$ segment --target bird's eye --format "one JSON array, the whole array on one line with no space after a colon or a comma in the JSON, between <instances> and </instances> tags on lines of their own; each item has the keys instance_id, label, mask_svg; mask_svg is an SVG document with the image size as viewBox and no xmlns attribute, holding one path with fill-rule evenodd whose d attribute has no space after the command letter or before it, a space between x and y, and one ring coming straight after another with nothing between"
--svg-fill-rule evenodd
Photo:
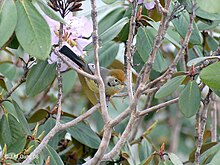
<instances>
[{"instance_id":1,"label":"bird's eye","mask_svg":"<svg viewBox=\"0 0 220 165\"><path fill-rule=\"evenodd\" d=\"M116 79L113 81L118 82L118 80Z\"/></svg>"}]
</instances>

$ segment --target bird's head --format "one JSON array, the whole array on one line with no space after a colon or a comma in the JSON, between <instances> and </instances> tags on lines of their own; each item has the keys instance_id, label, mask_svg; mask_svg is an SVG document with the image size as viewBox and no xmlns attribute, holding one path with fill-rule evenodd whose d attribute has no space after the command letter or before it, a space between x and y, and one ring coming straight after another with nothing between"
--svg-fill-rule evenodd
<instances>
[{"instance_id":1,"label":"bird's head","mask_svg":"<svg viewBox=\"0 0 220 165\"><path fill-rule=\"evenodd\" d=\"M106 94L110 96L116 93L117 93L121 92L124 88L125 87L124 78L124 72L122 70L118 69L112 69L107 77L106 82Z\"/></svg>"}]
</instances>

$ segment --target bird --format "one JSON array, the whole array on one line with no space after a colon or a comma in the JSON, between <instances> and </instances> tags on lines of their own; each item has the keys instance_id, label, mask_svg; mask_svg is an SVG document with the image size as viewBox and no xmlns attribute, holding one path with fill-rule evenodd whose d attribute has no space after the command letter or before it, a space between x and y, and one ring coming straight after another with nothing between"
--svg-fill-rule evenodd
<instances>
[{"instance_id":1,"label":"bird","mask_svg":"<svg viewBox=\"0 0 220 165\"><path fill-rule=\"evenodd\" d=\"M104 83L105 87L105 91L106 97L110 98L112 96L117 93L122 92L125 86L124 80L125 81L124 75L124 71L120 69L108 69L104 67L100 67L100 71L101 77ZM88 73L94 75L95 73L95 65L90 63L88 63L81 57L77 55L69 48L65 45L63 45L59 52L66 56L76 64L79 68ZM99 91L97 82L91 79L85 77L86 83L88 86L90 90L94 92L94 94L98 95Z\"/></svg>"}]
</instances>

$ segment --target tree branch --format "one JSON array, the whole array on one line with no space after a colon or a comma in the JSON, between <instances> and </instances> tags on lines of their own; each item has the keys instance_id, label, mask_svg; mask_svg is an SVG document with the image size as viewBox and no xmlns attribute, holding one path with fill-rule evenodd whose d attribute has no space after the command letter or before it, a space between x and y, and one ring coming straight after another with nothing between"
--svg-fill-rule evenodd
<instances>
[{"instance_id":1,"label":"tree branch","mask_svg":"<svg viewBox=\"0 0 220 165\"><path fill-rule=\"evenodd\" d=\"M31 163L37 156L37 155L41 153L41 152L45 147L51 138L53 138L56 133L60 131L68 128L73 126L82 121L94 113L100 106L100 104L97 104L91 108L83 114L79 116L73 120L67 123L63 124L56 124L52 130L45 136L41 142L34 150L26 159L23 163L26 164Z\"/></svg>"},{"instance_id":2,"label":"tree branch","mask_svg":"<svg viewBox=\"0 0 220 165\"><path fill-rule=\"evenodd\" d=\"M205 130L207 118L208 109L210 100L211 91L209 91L208 95L206 97L203 102L203 106L204 107L200 108L200 113L198 113L202 116L198 118L201 119L196 121L200 123L196 125L200 126L199 127L198 130L198 134L197 136L198 138L196 144L195 160L195 164L198 165L200 164L200 154L203 142L203 137Z\"/></svg>"},{"instance_id":3,"label":"tree branch","mask_svg":"<svg viewBox=\"0 0 220 165\"><path fill-rule=\"evenodd\" d=\"M130 22L129 32L128 37L126 49L126 53L124 57L125 75L126 79L127 89L130 101L131 100L133 99L132 79L132 66L133 56L134 52L132 44L133 44L133 40L135 35L136 22L137 12L137 1L135 0L132 3L132 14Z\"/></svg>"}]
</instances>

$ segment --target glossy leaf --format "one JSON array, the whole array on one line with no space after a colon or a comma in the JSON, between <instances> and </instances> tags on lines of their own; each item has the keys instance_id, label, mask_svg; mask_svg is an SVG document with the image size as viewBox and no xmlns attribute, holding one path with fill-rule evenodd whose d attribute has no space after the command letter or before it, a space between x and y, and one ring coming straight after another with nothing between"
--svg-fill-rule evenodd
<instances>
[{"instance_id":1,"label":"glossy leaf","mask_svg":"<svg viewBox=\"0 0 220 165\"><path fill-rule=\"evenodd\" d=\"M29 96L34 96L38 94L47 88L53 81L55 77L56 71L56 65L54 64L48 64L48 62L46 61L39 61L38 64L34 65L30 70L28 73L27 77L26 86L26 94Z\"/></svg>"},{"instance_id":2,"label":"glossy leaf","mask_svg":"<svg viewBox=\"0 0 220 165\"><path fill-rule=\"evenodd\" d=\"M183 165L183 164L179 157L173 153L169 153L168 155L170 159L171 162L175 165Z\"/></svg>"},{"instance_id":3,"label":"glossy leaf","mask_svg":"<svg viewBox=\"0 0 220 165\"><path fill-rule=\"evenodd\" d=\"M119 33L114 39L115 42L120 42L118 43L124 42L125 43L126 42L128 38L129 30L130 23L128 22L121 30Z\"/></svg>"},{"instance_id":4,"label":"glossy leaf","mask_svg":"<svg viewBox=\"0 0 220 165\"><path fill-rule=\"evenodd\" d=\"M17 11L16 6L14 0L2 0L0 3L0 27L1 31L0 36L0 49L9 39L13 33L15 29L17 22Z\"/></svg>"},{"instance_id":5,"label":"glossy leaf","mask_svg":"<svg viewBox=\"0 0 220 165\"><path fill-rule=\"evenodd\" d=\"M1 145L7 144L7 148L9 148L14 145L16 145L17 142L18 144L20 140L21 142L21 139L25 138L23 130L21 125L13 115L9 113L5 113L1 119L0 130L0 141ZM13 149L13 146L12 149L12 150L17 152L23 148L25 144L23 142L23 147L20 143L20 147L19 146L15 146L17 147Z\"/></svg>"},{"instance_id":6,"label":"glossy leaf","mask_svg":"<svg viewBox=\"0 0 220 165\"><path fill-rule=\"evenodd\" d=\"M152 49L153 44L153 40L155 36L152 30L153 29L145 28L141 28L141 26L138 30L137 35L137 41L136 45L138 53L140 56L142 61L145 63L148 58L150 53ZM159 51L156 57L153 65L153 69L159 72L161 72L165 70L167 68L168 64L166 60ZM134 59L136 58L135 56Z\"/></svg>"},{"instance_id":7,"label":"glossy leaf","mask_svg":"<svg viewBox=\"0 0 220 165\"><path fill-rule=\"evenodd\" d=\"M196 114L200 106L201 94L198 84L194 81L190 81L186 86L181 93L179 97L179 102L178 102L181 113L186 117L191 117Z\"/></svg>"},{"instance_id":8,"label":"glossy leaf","mask_svg":"<svg viewBox=\"0 0 220 165\"><path fill-rule=\"evenodd\" d=\"M30 130L29 125L24 115L24 113L19 106L14 100L13 103L13 104L17 114L17 117L20 123L22 128L27 135L31 135L32 134Z\"/></svg>"},{"instance_id":9,"label":"glossy leaf","mask_svg":"<svg viewBox=\"0 0 220 165\"><path fill-rule=\"evenodd\" d=\"M204 164L207 164L207 160L211 160L209 159L213 158L214 155L216 155L216 153L220 151L220 144L216 144L216 145L210 148L201 154L200 158L200 162Z\"/></svg>"},{"instance_id":10,"label":"glossy leaf","mask_svg":"<svg viewBox=\"0 0 220 165\"><path fill-rule=\"evenodd\" d=\"M46 122L42 125L40 126L38 130L37 135L38 136L43 132L44 132L43 135L46 136L51 130L55 125L56 124L56 120L54 118L50 117L51 118L47 118ZM63 139L66 133L66 130L61 130L63 131L60 131L54 135L52 139L50 140L48 144L55 149L57 148L55 147L57 147L60 140Z\"/></svg>"},{"instance_id":11,"label":"glossy leaf","mask_svg":"<svg viewBox=\"0 0 220 165\"><path fill-rule=\"evenodd\" d=\"M125 8L124 7L120 7L118 8L117 8L113 10L106 15L99 21L98 26L98 31L99 29L98 33L101 34L104 32L112 26L118 21L122 18L125 12Z\"/></svg>"},{"instance_id":12,"label":"glossy leaf","mask_svg":"<svg viewBox=\"0 0 220 165\"><path fill-rule=\"evenodd\" d=\"M220 160L220 151L218 151L214 156L211 161L211 162L206 165L215 165L219 164Z\"/></svg>"},{"instance_id":13,"label":"glossy leaf","mask_svg":"<svg viewBox=\"0 0 220 165\"><path fill-rule=\"evenodd\" d=\"M46 110L44 109L40 109L36 111L28 120L29 123L35 123L40 121L46 118L49 114L50 113Z\"/></svg>"},{"instance_id":14,"label":"glossy leaf","mask_svg":"<svg viewBox=\"0 0 220 165\"><path fill-rule=\"evenodd\" d=\"M188 67L191 67L192 65L196 65L203 61L207 59L217 59L220 57L218 56L208 56L204 57L201 57L195 58L189 61L187 64Z\"/></svg>"},{"instance_id":15,"label":"glossy leaf","mask_svg":"<svg viewBox=\"0 0 220 165\"><path fill-rule=\"evenodd\" d=\"M76 80L77 76L76 72L75 72L72 70L69 71L62 74L63 80L63 93L65 94L71 91L71 90L75 84L77 79Z\"/></svg>"},{"instance_id":16,"label":"glossy leaf","mask_svg":"<svg viewBox=\"0 0 220 165\"><path fill-rule=\"evenodd\" d=\"M100 39L101 45L103 45L108 42L115 38L118 33L119 33L126 23L128 23L129 19L128 21L128 18L123 18L118 21L112 26L107 30L101 34L100 35Z\"/></svg>"},{"instance_id":17,"label":"glossy leaf","mask_svg":"<svg viewBox=\"0 0 220 165\"><path fill-rule=\"evenodd\" d=\"M201 9L210 13L220 13L220 5L218 0L208 0L210 1L202 0L196 0L196 2L199 8L201 8Z\"/></svg>"},{"instance_id":18,"label":"glossy leaf","mask_svg":"<svg viewBox=\"0 0 220 165\"><path fill-rule=\"evenodd\" d=\"M102 0L103 2L107 4L111 4L117 1L118 0Z\"/></svg>"},{"instance_id":19,"label":"glossy leaf","mask_svg":"<svg viewBox=\"0 0 220 165\"><path fill-rule=\"evenodd\" d=\"M187 12L181 12L181 15L180 13L178 19L173 19L172 22L175 27L177 31L180 35L181 37L185 38L188 28L190 20L189 17L189 13ZM201 33L199 31L197 26L195 22L193 22L193 30L192 34L190 38L190 43L195 44L201 44L203 40L202 37Z\"/></svg>"},{"instance_id":20,"label":"glossy leaf","mask_svg":"<svg viewBox=\"0 0 220 165\"><path fill-rule=\"evenodd\" d=\"M81 122L70 128L67 128L67 130L71 135L72 137L81 143L91 148L96 149L98 148L101 141L99 137L89 126L82 122ZM72 118L63 117L61 120L62 123L64 123L68 122L72 120Z\"/></svg>"},{"instance_id":21,"label":"glossy leaf","mask_svg":"<svg viewBox=\"0 0 220 165\"><path fill-rule=\"evenodd\" d=\"M211 88L215 90L220 90L220 76L219 72L220 68L220 62L219 62L212 64L202 70L199 75L202 82Z\"/></svg>"},{"instance_id":22,"label":"glossy leaf","mask_svg":"<svg viewBox=\"0 0 220 165\"><path fill-rule=\"evenodd\" d=\"M185 75L181 75L183 76L178 76L173 78L168 81L156 92L155 97L156 98L162 98L167 96L171 94L176 90L186 77Z\"/></svg>"},{"instance_id":23,"label":"glossy leaf","mask_svg":"<svg viewBox=\"0 0 220 165\"><path fill-rule=\"evenodd\" d=\"M169 27L166 34L165 33L165 38L176 46L180 48L181 48L181 45L179 44L180 36L173 28ZM157 32L159 28L159 22L149 21L147 21L155 30Z\"/></svg>"},{"instance_id":24,"label":"glossy leaf","mask_svg":"<svg viewBox=\"0 0 220 165\"><path fill-rule=\"evenodd\" d=\"M0 63L0 73L10 80L11 81L15 78L16 74L17 70L16 72L16 66L10 63Z\"/></svg>"},{"instance_id":25,"label":"glossy leaf","mask_svg":"<svg viewBox=\"0 0 220 165\"><path fill-rule=\"evenodd\" d=\"M207 159L204 157L207 156L207 158L209 154L207 154L203 155L203 153L209 150L209 149L212 150L211 148L218 144L217 142L209 142L211 143L207 143L202 145L200 154L204 156L203 159ZM196 148L190 153L189 157L189 161L194 162L195 160L195 154ZM210 155L211 157L211 154Z\"/></svg>"},{"instance_id":26,"label":"glossy leaf","mask_svg":"<svg viewBox=\"0 0 220 165\"><path fill-rule=\"evenodd\" d=\"M148 142L146 138L143 138L141 142L139 143L138 144L138 152L139 150L138 154L139 156L140 162L143 162L143 164L149 163L153 160L151 159L155 156L152 154L152 147L150 143Z\"/></svg>"},{"instance_id":27,"label":"glossy leaf","mask_svg":"<svg viewBox=\"0 0 220 165\"><path fill-rule=\"evenodd\" d=\"M99 56L100 66L104 67L108 67L114 60L118 52L119 48L119 44L118 44L114 42L111 41L102 46L99 50ZM94 61L94 52L92 52L94 51L90 52L88 58L87 56L86 61L93 63Z\"/></svg>"},{"instance_id":28,"label":"glossy leaf","mask_svg":"<svg viewBox=\"0 0 220 165\"><path fill-rule=\"evenodd\" d=\"M62 160L56 151L49 145L47 145L44 149L43 151L45 159L46 161L49 156L50 164L51 165L64 165L63 161Z\"/></svg>"},{"instance_id":29,"label":"glossy leaf","mask_svg":"<svg viewBox=\"0 0 220 165\"><path fill-rule=\"evenodd\" d=\"M24 50L32 56L36 57L38 59L45 59L48 57L51 50L51 35L49 27L47 23L41 15L36 9L31 2L32 1L25 0L23 1L16 1L16 4L18 12L18 18L17 25L15 30L17 38Z\"/></svg>"}]
</instances>

